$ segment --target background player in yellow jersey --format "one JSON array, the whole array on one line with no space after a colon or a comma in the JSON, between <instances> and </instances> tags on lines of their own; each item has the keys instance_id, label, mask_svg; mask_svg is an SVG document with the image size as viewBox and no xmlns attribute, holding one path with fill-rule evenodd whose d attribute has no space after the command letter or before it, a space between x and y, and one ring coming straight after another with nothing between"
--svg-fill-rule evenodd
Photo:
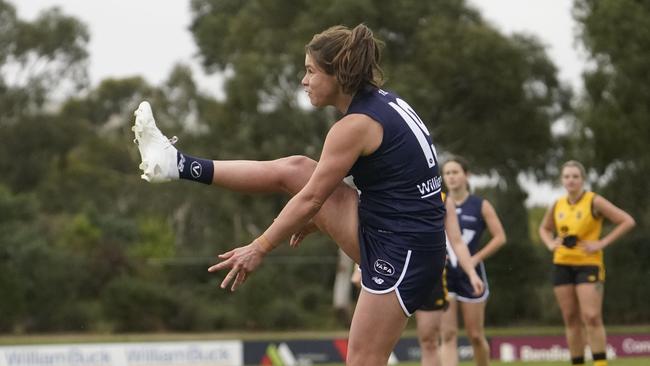
<instances>
[{"instance_id":1,"label":"background player in yellow jersey","mask_svg":"<svg viewBox=\"0 0 650 366\"><path fill-rule=\"evenodd\" d=\"M554 272L553 277L554 293L562 313L567 341L573 365L584 365L584 350L588 340L595 366L606 366L606 336L602 316L602 308L605 273L603 259L603 249L619 238L636 224L630 215L613 204L603 197L585 190L586 171L581 163L571 160L563 165L561 171L561 182L566 191L566 195L558 199L546 213L539 228L540 238L553 254ZM605 218L616 226L607 235L601 238L602 223ZM583 334L583 323L588 334Z\"/></svg>"}]
</instances>

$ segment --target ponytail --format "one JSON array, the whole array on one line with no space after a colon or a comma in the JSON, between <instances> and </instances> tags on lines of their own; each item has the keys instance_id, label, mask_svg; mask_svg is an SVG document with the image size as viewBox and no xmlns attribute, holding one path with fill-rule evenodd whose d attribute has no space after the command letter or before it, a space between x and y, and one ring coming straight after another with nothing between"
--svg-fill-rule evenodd
<instances>
[{"instance_id":1,"label":"ponytail","mask_svg":"<svg viewBox=\"0 0 650 366\"><path fill-rule=\"evenodd\" d=\"M306 51L327 74L334 75L345 93L353 94L358 90L368 85L378 88L383 84L383 73L379 65L383 43L375 38L372 31L363 24L359 24L351 30L343 26L335 26L315 35L305 47Z\"/></svg>"}]
</instances>

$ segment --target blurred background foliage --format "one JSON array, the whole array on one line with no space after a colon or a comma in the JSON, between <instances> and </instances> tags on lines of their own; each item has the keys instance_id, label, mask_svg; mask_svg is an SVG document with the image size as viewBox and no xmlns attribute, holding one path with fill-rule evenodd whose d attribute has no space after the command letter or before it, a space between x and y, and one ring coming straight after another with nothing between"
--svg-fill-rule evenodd
<instances>
[{"instance_id":1,"label":"blurred background foliage","mask_svg":"<svg viewBox=\"0 0 650 366\"><path fill-rule=\"evenodd\" d=\"M528 35L502 35L462 0L372 2L345 0L276 1L192 0L192 30L205 70L222 73L226 79L223 101L200 93L188 66L178 65L162 85L150 85L141 78L108 79L89 86L87 71L89 31L84 22L51 8L29 23L18 18L12 2L0 0L0 245L0 333L60 332L213 331L228 329L325 329L342 327L334 315L331 298L337 259L336 246L323 235L310 236L298 250L280 247L235 295L219 289L220 276L206 273L216 254L250 241L268 225L286 202L286 196L248 196L186 182L152 186L139 179L139 155L131 133L132 112L143 98L151 101L161 130L180 138L179 147L189 154L220 159L271 159L299 153L317 159L326 131L337 116L334 111L308 109L300 98L305 46L312 35L332 25L367 23L386 44L383 62L388 88L401 94L427 122L441 157L453 153L469 158L475 174L490 176L495 183L476 190L494 203L508 234L508 246L487 261L492 295L488 306L487 325L561 324L550 287L550 255L539 242L536 230L545 208L527 206L522 177L533 177L541 182L556 182L560 162L574 157L589 166L591 187L632 214L640 225L607 252L608 279L604 313L608 323L630 324L650 321L647 305L650 287L641 285L650 280L650 197L646 194L650 165L650 124L647 120L650 96L650 4L631 0L575 0L574 13L580 32L578 41L589 54L590 66L584 75L585 90L578 93L557 80L557 70L539 40Z\"/></svg>"}]
</instances>

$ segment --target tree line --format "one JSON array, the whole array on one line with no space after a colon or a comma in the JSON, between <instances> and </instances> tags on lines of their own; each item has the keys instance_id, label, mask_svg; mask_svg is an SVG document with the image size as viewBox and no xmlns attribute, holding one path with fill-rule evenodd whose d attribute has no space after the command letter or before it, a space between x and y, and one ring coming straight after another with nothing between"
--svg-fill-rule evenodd
<instances>
[{"instance_id":1,"label":"tree line","mask_svg":"<svg viewBox=\"0 0 650 366\"><path fill-rule=\"evenodd\" d=\"M0 295L0 331L6 333L69 331L110 332L135 331L217 331L227 329L323 329L341 327L332 313L331 290L336 269L336 246L326 237L314 234L299 249L279 248L235 295L218 289L220 278L205 271L218 253L251 240L273 219L287 200L282 196L247 196L194 184L150 185L139 179L137 147L132 144L132 112L143 98L151 101L160 129L178 137L183 150L193 155L222 159L272 159L297 153L317 159L334 111L301 107L299 79L304 67L304 46L312 35L332 25L367 23L385 43L383 63L388 89L395 90L412 104L427 124L441 156L460 153L472 162L473 173L497 177L497 184L478 190L495 204L508 235L509 245L487 261L492 295L486 312L488 325L561 324L550 286L551 258L535 236L542 209L525 207L527 194L519 181L523 173L543 182L556 182L560 162L574 157L590 167L591 187L636 217L638 228L606 252L608 275L604 314L608 323L650 322L646 303L650 290L643 285L649 278L650 201L645 188L650 166L648 107L650 96L647 63L650 41L650 6L633 0L575 0L572 12L579 28L578 41L589 55L590 67L583 73L585 90L575 91L558 79L557 70L539 39L527 34L503 35L463 0L368 2L191 0L192 31L205 70L226 74L223 101L199 91L189 66L177 65L162 84L153 86L140 77L107 79L91 86L87 74L89 32L85 23L55 8L45 10L33 21L20 20L11 2L0 0ZM552 133L555 124L565 125L562 133Z\"/></svg>"}]
</instances>

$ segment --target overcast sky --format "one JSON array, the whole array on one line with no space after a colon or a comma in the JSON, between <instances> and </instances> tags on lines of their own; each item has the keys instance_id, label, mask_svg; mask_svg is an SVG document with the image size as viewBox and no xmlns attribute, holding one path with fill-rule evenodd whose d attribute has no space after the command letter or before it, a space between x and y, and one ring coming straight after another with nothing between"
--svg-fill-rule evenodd
<instances>
[{"instance_id":1,"label":"overcast sky","mask_svg":"<svg viewBox=\"0 0 650 366\"><path fill-rule=\"evenodd\" d=\"M90 57L90 76L93 84L107 77L144 76L150 83L157 84L165 79L176 62L184 62L192 67L202 89L214 95L219 95L219 78L205 76L197 62L197 49L188 29L190 22L189 0L121 0L101 1L79 0L13 0L20 18L29 20L34 19L41 10L54 6L60 6L65 13L77 17L88 25L91 35L89 47ZM521 32L535 35L545 44L549 55L559 69L560 79L571 84L576 88L581 88L581 73L584 66L584 60L577 48L575 40L575 23L571 16L572 0L467 0L481 11L485 19L506 34ZM528 203L547 203L558 193L547 186L536 186Z\"/></svg>"},{"instance_id":2,"label":"overcast sky","mask_svg":"<svg viewBox=\"0 0 650 366\"><path fill-rule=\"evenodd\" d=\"M142 75L151 83L159 83L168 75L174 63L180 61L192 64L197 72L200 68L196 61L197 49L188 28L190 23L189 0L123 0L101 1L75 0L14 0L19 16L31 20L43 9L58 5L68 14L76 16L88 25L91 33L90 50L90 73L92 81L96 82L108 76ZM583 63L574 44L574 24L570 13L572 0L468 0L481 11L487 20L507 34L514 32L524 32L538 36L548 48L549 55L560 69L560 78L577 87L581 86L580 77Z\"/></svg>"}]
</instances>

